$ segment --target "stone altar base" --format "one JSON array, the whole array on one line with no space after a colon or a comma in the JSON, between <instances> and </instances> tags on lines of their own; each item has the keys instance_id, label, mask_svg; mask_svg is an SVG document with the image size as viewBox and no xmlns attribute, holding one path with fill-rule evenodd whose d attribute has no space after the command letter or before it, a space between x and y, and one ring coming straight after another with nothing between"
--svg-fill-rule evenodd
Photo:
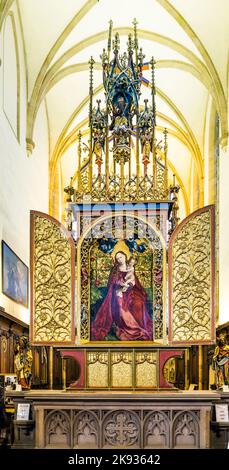
<instances>
[{"instance_id":1,"label":"stone altar base","mask_svg":"<svg viewBox=\"0 0 229 470\"><path fill-rule=\"evenodd\" d=\"M34 437L34 448L64 448L68 449L93 448L133 448L138 449L157 448L208 448L210 444L210 424L212 404L220 400L220 394L212 391L130 392L122 392L100 391L96 392L48 391L39 391L34 390L25 392L8 392L15 404L22 403L31 403L32 411L31 415L35 422ZM31 447L31 437L27 447ZM25 439L22 447L26 447Z\"/></svg>"}]
</instances>

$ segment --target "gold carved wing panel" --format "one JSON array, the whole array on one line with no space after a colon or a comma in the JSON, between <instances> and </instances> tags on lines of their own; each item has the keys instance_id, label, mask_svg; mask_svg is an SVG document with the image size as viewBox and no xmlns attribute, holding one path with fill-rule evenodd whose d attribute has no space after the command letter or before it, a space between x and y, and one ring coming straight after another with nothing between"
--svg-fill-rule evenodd
<instances>
[{"instance_id":1,"label":"gold carved wing panel","mask_svg":"<svg viewBox=\"0 0 229 470\"><path fill-rule=\"evenodd\" d=\"M169 245L169 341L174 344L206 344L214 342L215 332L215 265L214 216L214 206L208 206L194 212L185 219L176 229L173 233Z\"/></svg>"},{"instance_id":2,"label":"gold carved wing panel","mask_svg":"<svg viewBox=\"0 0 229 470\"><path fill-rule=\"evenodd\" d=\"M30 329L31 341L34 344L61 345L66 345L74 344L75 334L74 308L75 274L75 250L74 243L69 233L62 224L48 215L40 212L31 211L31 257L30 261L31 273L31 325Z\"/></svg>"}]
</instances>

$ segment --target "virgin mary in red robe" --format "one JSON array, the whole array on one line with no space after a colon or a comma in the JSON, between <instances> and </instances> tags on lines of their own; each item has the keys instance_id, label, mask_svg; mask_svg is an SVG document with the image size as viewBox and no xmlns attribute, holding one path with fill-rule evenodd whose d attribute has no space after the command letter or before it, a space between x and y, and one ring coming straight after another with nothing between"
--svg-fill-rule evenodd
<instances>
[{"instance_id":1,"label":"virgin mary in red robe","mask_svg":"<svg viewBox=\"0 0 229 470\"><path fill-rule=\"evenodd\" d=\"M124 284L127 273L127 260L126 255L122 252L117 252L115 259L115 264L108 281L108 290L105 298L99 309L91 326L91 339L95 341L104 340L107 335L110 331L113 324L115 325L115 332L118 339L124 341L153 340L153 323L147 309L147 294L136 276L134 285L130 285L120 296L120 288Z\"/></svg>"}]
</instances>

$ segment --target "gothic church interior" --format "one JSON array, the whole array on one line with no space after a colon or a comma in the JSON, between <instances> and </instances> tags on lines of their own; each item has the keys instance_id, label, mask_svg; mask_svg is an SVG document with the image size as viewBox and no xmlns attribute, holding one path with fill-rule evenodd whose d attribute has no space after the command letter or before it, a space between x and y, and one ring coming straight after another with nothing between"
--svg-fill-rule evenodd
<instances>
[{"instance_id":1,"label":"gothic church interior","mask_svg":"<svg viewBox=\"0 0 229 470\"><path fill-rule=\"evenodd\" d=\"M0 275L0 444L15 448L65 448L69 449L106 448L227 448L228 434L229 369L228 211L229 207L228 82L229 9L227 0L188 0L111 0L0 0L0 236L1 240Z\"/></svg>"}]
</instances>

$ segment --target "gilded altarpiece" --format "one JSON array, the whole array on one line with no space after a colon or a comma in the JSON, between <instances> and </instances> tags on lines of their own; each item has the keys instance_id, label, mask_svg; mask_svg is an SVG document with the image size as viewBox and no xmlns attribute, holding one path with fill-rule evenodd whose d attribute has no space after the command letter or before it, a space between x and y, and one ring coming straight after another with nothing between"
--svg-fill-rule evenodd
<instances>
[{"instance_id":1,"label":"gilded altarpiece","mask_svg":"<svg viewBox=\"0 0 229 470\"><path fill-rule=\"evenodd\" d=\"M72 346L81 354L80 367L85 373L85 380L81 373L74 386L89 389L156 389L173 387L176 382L176 364L173 357L184 354L181 350L168 350L168 338L171 345L182 345L207 343L214 340L214 209L210 206L197 211L182 222L172 234L169 244L169 287L166 280L167 264L166 256L167 243L160 229L149 218L133 213L114 211L109 215L97 215L74 242L69 232L54 219L38 212L31 212L31 282L32 306L31 339L33 344L42 345ZM129 333L130 315L142 309L145 323L149 322L152 329L145 327L144 333L151 335L139 338L120 336ZM138 295L131 297L125 305L127 316L126 324L128 328L121 330L116 309L120 304L114 303L114 293L124 297L127 290L131 291L134 285L138 291ZM112 280L119 270L116 259L120 256L126 261L124 279L130 274L129 287L116 285L109 299L109 289L113 289ZM112 321L108 327L106 333L101 337L101 327L97 328L97 337L94 337L93 325L102 308L108 316L110 307ZM169 296L169 323L166 318L167 306L167 292ZM130 302L138 305L135 310ZM167 359L171 362L168 369Z\"/></svg>"},{"instance_id":2,"label":"gilded altarpiece","mask_svg":"<svg viewBox=\"0 0 229 470\"><path fill-rule=\"evenodd\" d=\"M173 344L208 344L215 341L215 233L214 206L207 206L194 212L180 223L173 233L169 245L169 341Z\"/></svg>"},{"instance_id":3,"label":"gilded altarpiece","mask_svg":"<svg viewBox=\"0 0 229 470\"><path fill-rule=\"evenodd\" d=\"M148 64L151 74L151 97L141 104L144 63L144 54L138 46L137 22L133 21L133 36L129 35L126 52L121 51L119 33L113 34L113 24L110 20L107 49L103 49L101 57L103 73L104 99L95 102L93 76L95 63L92 56L89 62L89 140L80 129L77 137L78 143L77 167L75 175L64 189L66 196L66 208L65 221L70 234L59 241L60 234L53 220L41 220L38 215L35 225L35 283L32 287L35 310L33 339L50 344L60 341L64 345L71 340L75 350L61 351L65 372L68 354L77 362L81 374L74 380L73 387L92 389L128 389L173 388L177 382L177 365L186 345L210 343L214 340L214 219L212 207L204 208L193 214L179 224L179 186L168 165L168 130L164 127L163 136L159 134L156 122L156 108L155 61L153 56ZM76 268L76 289L74 293L74 268ZM53 260L60 259L61 270ZM74 339L74 319L76 317L76 334ZM169 268L169 287L166 279ZM167 259L169 245L169 264ZM72 310L70 317L70 302ZM188 382L186 374L184 381Z\"/></svg>"},{"instance_id":4,"label":"gilded altarpiece","mask_svg":"<svg viewBox=\"0 0 229 470\"><path fill-rule=\"evenodd\" d=\"M100 217L84 234L78 243L77 253L78 315L78 328L81 344L99 342L113 342L120 341L125 342L142 340L151 342L165 339L166 331L166 322L165 318L166 306L166 246L162 234L152 225L145 220L133 215L121 215L117 214L109 217ZM125 288L123 283L123 291L117 287L117 279L113 280L117 273L118 267L116 260L119 256L127 259L127 268L133 273L133 280ZM138 319L141 329L136 333L134 318L135 313L133 305L134 301L143 314L144 318L142 322ZM128 288L131 296L126 300L124 314L120 307L120 299L115 303L114 295L122 297ZM125 326L119 326L119 317L126 313ZM108 324L108 317L110 313L110 324ZM127 272L131 279L131 272ZM143 321L146 326L142 327ZM131 331L131 321L133 326ZM104 244L106 249L104 253Z\"/></svg>"},{"instance_id":5,"label":"gilded altarpiece","mask_svg":"<svg viewBox=\"0 0 229 470\"><path fill-rule=\"evenodd\" d=\"M35 345L49 344L50 345L70 345L74 343L75 337L75 294L74 290L75 282L75 248L71 235L62 224L46 214L31 210L31 321L30 334L31 342Z\"/></svg>"},{"instance_id":6,"label":"gilded altarpiece","mask_svg":"<svg viewBox=\"0 0 229 470\"><path fill-rule=\"evenodd\" d=\"M77 165L69 184L64 189L66 197L65 227L48 215L31 211L31 342L37 346L51 346L48 352L50 388L52 388L55 369L55 352L59 355L60 372L59 383L63 390L47 394L35 392L34 408L36 448L62 447L74 449L81 448L160 448L208 447L210 423L210 397L199 396L197 404L195 394L167 394L159 391L189 388L190 375L189 346L214 342L215 277L214 248L214 209L211 205L197 211L179 223L179 185L172 173L168 158L168 138L171 132L156 124L156 106L155 61L153 57L145 63L145 56L139 45L136 20L133 21L133 36L129 33L126 51L120 51L121 42L116 28L113 38L113 22L109 23L108 43L101 56L103 75L104 99L95 101L93 56L89 62L89 135L82 130L78 132ZM141 85L150 84L151 95L141 103ZM150 81L143 76L146 64L150 72ZM199 361L199 386L202 387L201 366ZM69 380L70 370L74 370L74 376Z\"/></svg>"}]
</instances>

